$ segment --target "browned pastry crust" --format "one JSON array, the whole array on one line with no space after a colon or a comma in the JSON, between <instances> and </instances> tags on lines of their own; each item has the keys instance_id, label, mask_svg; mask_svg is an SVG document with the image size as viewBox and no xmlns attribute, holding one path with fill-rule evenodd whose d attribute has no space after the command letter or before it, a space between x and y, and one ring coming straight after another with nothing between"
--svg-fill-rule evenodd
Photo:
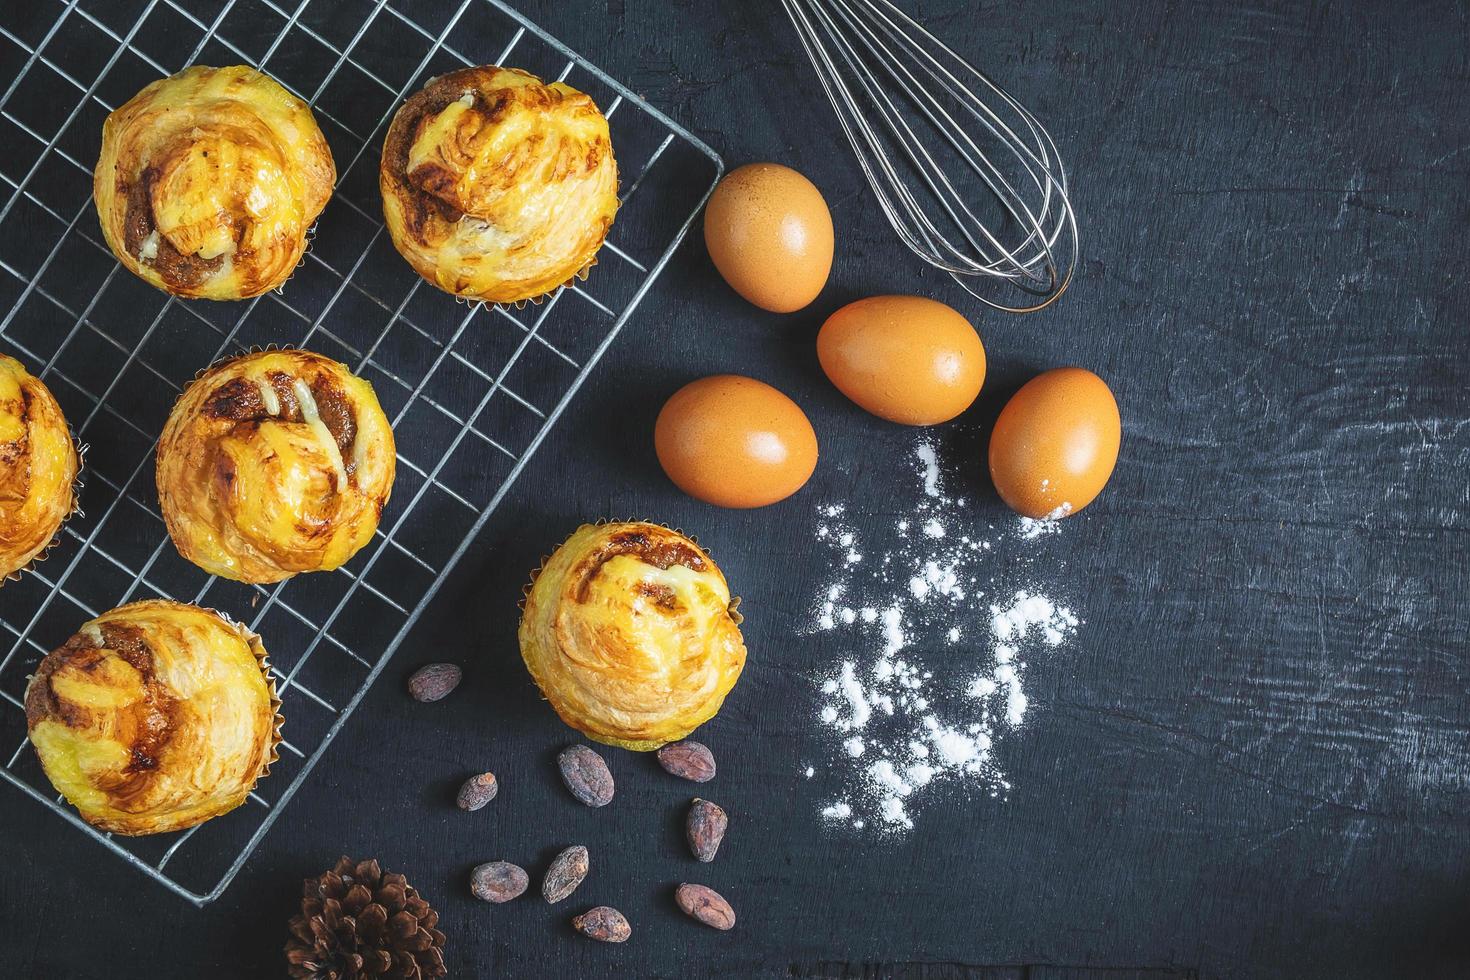
<instances>
[{"instance_id":1,"label":"browned pastry crust","mask_svg":"<svg viewBox=\"0 0 1470 980\"><path fill-rule=\"evenodd\" d=\"M693 540L669 528L645 522L616 522L581 526L540 568L527 592L519 634L522 657L541 690L563 720L592 739L638 751L647 751L684 737L715 714L741 674L746 657L736 606L720 568Z\"/></svg>"},{"instance_id":2,"label":"browned pastry crust","mask_svg":"<svg viewBox=\"0 0 1470 980\"><path fill-rule=\"evenodd\" d=\"M44 554L64 521L75 510L75 483L80 459L61 409L47 387L10 356L0 355L0 583Z\"/></svg>"},{"instance_id":3,"label":"browned pastry crust","mask_svg":"<svg viewBox=\"0 0 1470 980\"><path fill-rule=\"evenodd\" d=\"M561 82L547 84L521 70L489 66L461 69L436 78L405 102L395 115L384 144L379 176L386 223L396 247L424 279L455 295L495 303L515 303L544 296L589 269L617 212L617 173L607 122L589 96Z\"/></svg>"},{"instance_id":4,"label":"browned pastry crust","mask_svg":"<svg viewBox=\"0 0 1470 980\"><path fill-rule=\"evenodd\" d=\"M110 248L130 271L161 289L180 296L225 299L255 296L280 286L292 273L305 251L307 232L330 198L336 174L330 150L308 107L269 77L246 66L215 68L196 66L152 83L108 117L103 127L102 149L94 176L94 194L102 229Z\"/></svg>"},{"instance_id":5,"label":"browned pastry crust","mask_svg":"<svg viewBox=\"0 0 1470 980\"><path fill-rule=\"evenodd\" d=\"M264 649L257 636L211 610L164 600L148 600L113 609L85 625L61 647L44 657L26 691L25 704L29 736L51 781L91 825L131 836L185 829L239 806L275 759L281 721Z\"/></svg>"},{"instance_id":6,"label":"browned pastry crust","mask_svg":"<svg viewBox=\"0 0 1470 980\"><path fill-rule=\"evenodd\" d=\"M211 573L244 582L273 583L301 572L337 569L371 539L390 494L397 464L392 433L371 386L338 362L305 350L270 350L237 357L209 368L185 390L171 413L157 448L157 481L161 508L169 533L181 555Z\"/></svg>"}]
</instances>

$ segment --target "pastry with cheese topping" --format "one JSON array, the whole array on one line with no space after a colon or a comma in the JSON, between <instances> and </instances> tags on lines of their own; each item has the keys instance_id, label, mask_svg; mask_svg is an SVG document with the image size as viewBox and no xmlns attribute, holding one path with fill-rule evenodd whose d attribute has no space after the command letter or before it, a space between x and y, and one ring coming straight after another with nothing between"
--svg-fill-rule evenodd
<instances>
[{"instance_id":1,"label":"pastry with cheese topping","mask_svg":"<svg viewBox=\"0 0 1470 980\"><path fill-rule=\"evenodd\" d=\"M0 583L45 553L65 520L72 514L76 506L74 485L81 462L61 407L43 382L30 374L18 360L0 354Z\"/></svg>"},{"instance_id":2,"label":"pastry with cheese topping","mask_svg":"<svg viewBox=\"0 0 1470 980\"><path fill-rule=\"evenodd\" d=\"M520 650L531 675L563 721L593 740L645 752L682 738L715 715L742 672L747 655L739 627L741 619L722 572L706 552L684 534L647 522L618 522L582 526L540 567L527 591L519 631Z\"/></svg>"},{"instance_id":3,"label":"pastry with cheese topping","mask_svg":"<svg viewBox=\"0 0 1470 980\"><path fill-rule=\"evenodd\" d=\"M48 779L88 823L101 830L129 836L187 829L239 806L276 759L282 720L265 650L258 636L211 610L156 598L115 608L84 624L66 643L43 658L24 694L28 732Z\"/></svg>"},{"instance_id":4,"label":"pastry with cheese topping","mask_svg":"<svg viewBox=\"0 0 1470 980\"><path fill-rule=\"evenodd\" d=\"M393 433L370 384L352 374L346 366L310 351L287 349L251 353L214 365L189 385L173 408L158 444L156 476L161 508L170 536L182 556L212 574L247 583L274 583L302 572L332 570L346 562L372 538L392 488L396 464Z\"/></svg>"},{"instance_id":5,"label":"pastry with cheese topping","mask_svg":"<svg viewBox=\"0 0 1470 980\"><path fill-rule=\"evenodd\" d=\"M618 175L606 119L589 96L562 82L548 83L517 69L488 66L458 70L433 79L397 111L386 138L379 172L386 225L398 250L425 280L454 295L491 303L516 303L539 299L576 277L585 277L612 224L617 207Z\"/></svg>"},{"instance_id":6,"label":"pastry with cheese topping","mask_svg":"<svg viewBox=\"0 0 1470 980\"><path fill-rule=\"evenodd\" d=\"M305 252L308 231L329 200L336 177L331 151L308 106L266 75L244 65L220 68L195 66L152 83L111 114L104 123L101 152L94 175L94 197L105 240L124 266L145 281L178 296L224 300L252 297L279 287L293 272Z\"/></svg>"}]
</instances>

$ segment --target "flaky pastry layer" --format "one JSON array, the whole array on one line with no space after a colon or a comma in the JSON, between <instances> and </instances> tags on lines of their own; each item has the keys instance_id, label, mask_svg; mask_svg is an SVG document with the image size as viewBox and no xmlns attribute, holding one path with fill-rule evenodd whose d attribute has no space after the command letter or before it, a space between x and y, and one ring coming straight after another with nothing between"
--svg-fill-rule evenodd
<instances>
[{"instance_id":1,"label":"flaky pastry layer","mask_svg":"<svg viewBox=\"0 0 1470 980\"><path fill-rule=\"evenodd\" d=\"M240 806L275 759L281 721L264 648L256 635L210 610L165 600L147 600L114 609L87 623L61 647L43 658L24 695L30 739L51 782L93 827L127 836L183 830Z\"/></svg>"},{"instance_id":2,"label":"flaky pastry layer","mask_svg":"<svg viewBox=\"0 0 1470 980\"><path fill-rule=\"evenodd\" d=\"M640 521L581 526L543 565L527 593L519 633L522 656L533 678L562 720L591 739L645 752L683 737L715 715L744 668L746 653L729 589L718 566L691 538L659 525Z\"/></svg>"},{"instance_id":3,"label":"flaky pastry layer","mask_svg":"<svg viewBox=\"0 0 1470 980\"><path fill-rule=\"evenodd\" d=\"M455 295L493 303L514 303L546 295L588 269L604 241L618 206L618 178L607 122L589 96L561 82L547 84L520 70L488 66L458 70L434 79L396 112L385 141L379 174L386 224L397 249L426 280Z\"/></svg>"},{"instance_id":4,"label":"flaky pastry layer","mask_svg":"<svg viewBox=\"0 0 1470 980\"><path fill-rule=\"evenodd\" d=\"M75 508L74 486L79 466L79 456L60 406L42 381L28 373L20 361L0 354L0 583L44 553L62 524Z\"/></svg>"},{"instance_id":5,"label":"flaky pastry layer","mask_svg":"<svg viewBox=\"0 0 1470 980\"><path fill-rule=\"evenodd\" d=\"M175 404L158 445L156 476L161 508L170 535L181 555L211 573L242 582L277 582L300 572L337 569L371 539L391 492L396 466L393 433L370 384L329 358L304 350L274 350L248 354L218 364L199 375Z\"/></svg>"},{"instance_id":6,"label":"flaky pastry layer","mask_svg":"<svg viewBox=\"0 0 1470 980\"><path fill-rule=\"evenodd\" d=\"M94 175L94 195L101 226L110 248L130 271L159 288L184 297L234 299L255 296L280 286L292 273L305 252L307 232L331 196L336 174L330 149L308 106L266 75L246 66L216 68L196 66L152 83L111 114L104 123L101 154Z\"/></svg>"}]
</instances>

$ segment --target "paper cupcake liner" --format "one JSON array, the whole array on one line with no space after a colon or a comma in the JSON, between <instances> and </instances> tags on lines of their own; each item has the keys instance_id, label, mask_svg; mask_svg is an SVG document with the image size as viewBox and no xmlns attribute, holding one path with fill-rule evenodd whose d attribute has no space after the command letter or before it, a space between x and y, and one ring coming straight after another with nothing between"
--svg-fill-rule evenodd
<instances>
[{"instance_id":1,"label":"paper cupcake liner","mask_svg":"<svg viewBox=\"0 0 1470 980\"><path fill-rule=\"evenodd\" d=\"M279 759L279 747L283 739L282 731L285 721L281 710L283 702L279 694L273 669L261 637L249 628L226 613L212 607L198 607L217 616L241 636L256 658L267 687L272 714L271 739L266 758L261 769L247 791L252 791L262 778L269 776L271 768Z\"/></svg>"},{"instance_id":2,"label":"paper cupcake liner","mask_svg":"<svg viewBox=\"0 0 1470 980\"><path fill-rule=\"evenodd\" d=\"M563 282L538 295L515 301L499 302L492 302L469 296L451 293L456 303L469 306L479 306L489 309L499 309L508 313L512 311L521 311L530 306L540 306L563 290L577 282L585 282L589 278L592 268L598 264L598 259L595 254L590 260ZM425 279L431 286L435 284Z\"/></svg>"},{"instance_id":3,"label":"paper cupcake liner","mask_svg":"<svg viewBox=\"0 0 1470 980\"><path fill-rule=\"evenodd\" d=\"M79 442L75 430L68 424L69 437L77 457L77 470L71 486L72 494L72 507L58 524L54 533L42 549L21 567L0 578L0 589L8 581L18 581L24 573L35 571L35 567L45 562L60 543L64 535L66 526L73 518L85 516L81 503L81 495L85 482L85 457L90 445Z\"/></svg>"},{"instance_id":4,"label":"paper cupcake liner","mask_svg":"<svg viewBox=\"0 0 1470 980\"><path fill-rule=\"evenodd\" d=\"M524 310L528 305L535 306L540 306L548 299L577 282L586 282L590 275L592 268L599 263L595 253L587 262L570 277L559 285L538 296L518 301L511 304L517 311Z\"/></svg>"},{"instance_id":5,"label":"paper cupcake liner","mask_svg":"<svg viewBox=\"0 0 1470 980\"><path fill-rule=\"evenodd\" d=\"M285 287L305 265L309 254L313 246L319 224L319 220L312 223L303 236L304 244L301 256L298 261L278 285L256 296L242 299L258 298L273 293L282 295ZM331 269L324 263L324 267Z\"/></svg>"}]
</instances>

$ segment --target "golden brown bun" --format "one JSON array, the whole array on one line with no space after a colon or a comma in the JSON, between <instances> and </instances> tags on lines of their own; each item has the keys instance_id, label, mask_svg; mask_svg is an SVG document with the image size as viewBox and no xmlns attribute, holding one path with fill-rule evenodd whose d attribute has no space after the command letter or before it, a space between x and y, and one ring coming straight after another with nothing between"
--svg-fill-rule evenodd
<instances>
[{"instance_id":1,"label":"golden brown bun","mask_svg":"<svg viewBox=\"0 0 1470 980\"><path fill-rule=\"evenodd\" d=\"M587 270L601 246L617 210L617 173L607 122L590 97L561 82L547 84L520 70L488 66L458 70L434 79L396 112L385 141L379 176L386 223L396 247L423 278L452 294L493 303L514 303L543 296Z\"/></svg>"},{"instance_id":2,"label":"golden brown bun","mask_svg":"<svg viewBox=\"0 0 1470 980\"><path fill-rule=\"evenodd\" d=\"M26 371L19 361L0 354L0 583L44 552L75 507L74 486L80 459L59 405L44 384Z\"/></svg>"},{"instance_id":3,"label":"golden brown bun","mask_svg":"<svg viewBox=\"0 0 1470 980\"><path fill-rule=\"evenodd\" d=\"M108 244L126 268L155 286L180 296L228 300L255 296L280 286L292 273L305 251L307 232L331 196L336 174L330 149L308 106L267 76L246 66L215 68L196 66L150 84L106 119L93 190L101 225Z\"/></svg>"},{"instance_id":4,"label":"golden brown bun","mask_svg":"<svg viewBox=\"0 0 1470 980\"><path fill-rule=\"evenodd\" d=\"M210 610L165 600L149 600L118 607L85 624L72 638L43 659L25 693L29 737L51 782L94 828L127 835L154 834L188 828L238 807L275 759L281 720L263 646L256 635Z\"/></svg>"},{"instance_id":5,"label":"golden brown bun","mask_svg":"<svg viewBox=\"0 0 1470 980\"><path fill-rule=\"evenodd\" d=\"M396 464L393 434L370 385L333 360L301 349L252 353L220 363L201 374L182 394L170 415L158 446L156 475L161 508L169 533L181 555L211 573L238 581L264 583L279 581L301 572L337 569L371 539L391 491Z\"/></svg>"},{"instance_id":6,"label":"golden brown bun","mask_svg":"<svg viewBox=\"0 0 1470 980\"><path fill-rule=\"evenodd\" d=\"M728 586L715 562L688 537L659 525L639 521L581 526L539 570L525 600L519 635L521 653L533 678L563 721L594 740L644 752L682 738L716 714L743 669L746 653Z\"/></svg>"}]
</instances>

